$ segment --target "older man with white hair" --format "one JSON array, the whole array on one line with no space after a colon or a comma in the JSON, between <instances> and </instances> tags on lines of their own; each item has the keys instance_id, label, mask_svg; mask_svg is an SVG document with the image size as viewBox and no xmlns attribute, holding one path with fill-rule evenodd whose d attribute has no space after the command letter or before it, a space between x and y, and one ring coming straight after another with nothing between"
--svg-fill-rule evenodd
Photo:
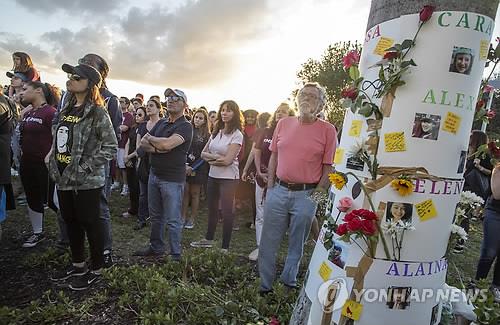
<instances>
[{"instance_id":1,"label":"older man with white hair","mask_svg":"<svg viewBox=\"0 0 500 325\"><path fill-rule=\"evenodd\" d=\"M326 100L325 90L318 83L307 83L298 93L296 98L300 115L296 117L288 117L280 120L274 132L270 148L272 152L268 168L268 175L267 196L264 209L264 220L259 255L259 270L261 281L260 289L261 293L271 292L276 270L276 259L279 248L284 235L287 230L289 235L288 252L281 280L286 286L292 288L296 287L298 269L303 252L303 247L310 230L317 206L309 197L313 192L319 190L323 191L329 187L328 175L331 170L332 162L337 142L337 134L333 125L317 117L324 107Z\"/></svg>"}]
</instances>

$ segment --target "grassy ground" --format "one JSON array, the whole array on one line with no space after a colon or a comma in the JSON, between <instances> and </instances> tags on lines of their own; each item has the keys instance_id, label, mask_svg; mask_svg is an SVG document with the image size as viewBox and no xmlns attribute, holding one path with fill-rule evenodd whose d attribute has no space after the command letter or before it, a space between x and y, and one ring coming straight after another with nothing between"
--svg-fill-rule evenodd
<instances>
[{"instance_id":1,"label":"grassy ground","mask_svg":"<svg viewBox=\"0 0 500 325\"><path fill-rule=\"evenodd\" d=\"M206 250L189 248L189 242L203 238L206 229L207 215L204 203L194 229L183 231L184 256L181 263L172 263L165 259L143 259L131 256L134 251L148 243L149 228L133 231L135 220L118 217L127 209L127 199L113 192L110 206L112 215L114 255L116 266L106 271L105 280L95 287L85 292L71 292L65 284L57 285L48 280L49 274L69 262L69 254L60 252L54 248L58 231L54 213L48 210L45 219L45 233L48 239L33 249L21 249L22 242L30 230L29 220L25 215L25 207L20 207L9 215L3 226L3 237L0 243L0 324L64 323L151 324L267 324L272 315L277 315L284 324L288 320L298 293L288 292L278 284L275 293L263 298L258 296L258 284L256 264L248 261L247 256L255 247L255 232L246 226L250 219L249 212L238 212L239 231L234 231L229 255L221 254L218 249ZM479 222L472 225L471 238L468 249L462 254L451 256L447 282L457 286L474 276L481 238L481 227ZM313 247L309 242L302 263L300 277L302 282ZM280 259L282 265L286 245L283 243ZM221 239L221 224L215 237Z\"/></svg>"}]
</instances>

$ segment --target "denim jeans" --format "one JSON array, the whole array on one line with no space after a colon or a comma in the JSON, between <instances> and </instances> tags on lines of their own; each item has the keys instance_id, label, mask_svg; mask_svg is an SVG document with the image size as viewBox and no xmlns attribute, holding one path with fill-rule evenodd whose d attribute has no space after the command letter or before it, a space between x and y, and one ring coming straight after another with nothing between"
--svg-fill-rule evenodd
<instances>
[{"instance_id":1,"label":"denim jeans","mask_svg":"<svg viewBox=\"0 0 500 325\"><path fill-rule=\"evenodd\" d=\"M148 199L148 183L145 183L139 180L139 199L138 218L138 222L142 224L147 222L145 221L149 218Z\"/></svg>"},{"instance_id":2,"label":"denim jeans","mask_svg":"<svg viewBox=\"0 0 500 325\"><path fill-rule=\"evenodd\" d=\"M234 204L236 189L238 185L238 179L221 179L209 177L207 184L208 217L208 226L206 236L206 240L213 240L214 238L219 216L219 201L221 204L221 210L223 221L223 233L222 248L227 249L229 248L232 233L234 218Z\"/></svg>"},{"instance_id":3,"label":"denim jeans","mask_svg":"<svg viewBox=\"0 0 500 325\"><path fill-rule=\"evenodd\" d=\"M264 221L259 248L259 258L258 260L261 285L261 291L271 291L276 271L276 260L279 248L282 241L283 237L287 230L289 234L288 247L288 251L283 271L281 275L281 280L286 286L296 287L298 269L303 253L303 248L304 244L307 239L316 210L317 206L309 197L313 190L295 191L291 191L280 185L276 184L273 188L268 189L264 206Z\"/></svg>"},{"instance_id":4,"label":"denim jeans","mask_svg":"<svg viewBox=\"0 0 500 325\"><path fill-rule=\"evenodd\" d=\"M181 255L181 241L183 224L182 213L182 201L183 197L184 183L171 182L163 180L158 177L152 172L150 172L148 186L148 196L149 214L151 218L151 226L150 245L154 252L159 253L165 252L165 246L164 237L165 225L168 225L168 235L170 247L170 255L177 257Z\"/></svg>"},{"instance_id":5,"label":"denim jeans","mask_svg":"<svg viewBox=\"0 0 500 325\"><path fill-rule=\"evenodd\" d=\"M493 284L498 287L500 287L500 235L499 237L500 229L500 214L494 210L486 209L483 222L483 229L484 235L481 247L481 253L477 268L476 279L482 279L486 278L493 263L496 258L493 277Z\"/></svg>"},{"instance_id":6,"label":"denim jeans","mask_svg":"<svg viewBox=\"0 0 500 325\"><path fill-rule=\"evenodd\" d=\"M111 251L112 247L112 235L111 222L110 211L108 203L108 199L110 195L111 191L111 186L112 181L110 173L110 166L111 162L107 162L105 165L105 184L101 191L100 198L100 215L99 219L102 226L104 230L104 250Z\"/></svg>"}]
</instances>

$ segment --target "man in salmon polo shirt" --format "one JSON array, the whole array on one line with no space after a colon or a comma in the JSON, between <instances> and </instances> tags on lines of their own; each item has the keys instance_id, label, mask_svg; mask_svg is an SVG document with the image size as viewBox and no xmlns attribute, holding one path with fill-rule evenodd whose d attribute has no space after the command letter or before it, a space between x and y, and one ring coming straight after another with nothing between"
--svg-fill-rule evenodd
<instances>
[{"instance_id":1,"label":"man in salmon polo shirt","mask_svg":"<svg viewBox=\"0 0 500 325\"><path fill-rule=\"evenodd\" d=\"M337 142L337 135L334 126L327 122L317 118L317 114L323 110L326 100L325 90L318 83L308 83L298 92L296 100L300 115L296 117L288 117L280 120L274 132L270 149L272 153L269 161L267 193L264 209L264 221L258 259L260 278L260 293L264 294L271 291L276 272L276 257L284 235L287 230L289 235L287 256L281 279L285 286L292 288L296 287L298 269L303 253L303 246L308 236L317 206L309 197L316 190L325 191L329 186L328 175L331 171L333 158Z\"/></svg>"}]
</instances>

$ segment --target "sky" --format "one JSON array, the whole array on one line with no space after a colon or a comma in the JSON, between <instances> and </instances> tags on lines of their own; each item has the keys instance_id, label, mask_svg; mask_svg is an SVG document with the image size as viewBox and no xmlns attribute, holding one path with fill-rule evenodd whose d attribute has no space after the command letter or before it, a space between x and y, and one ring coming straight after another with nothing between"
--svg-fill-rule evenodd
<instances>
[{"instance_id":1,"label":"sky","mask_svg":"<svg viewBox=\"0 0 500 325\"><path fill-rule=\"evenodd\" d=\"M2 0L2 10L5 14L0 21L0 71L9 71L12 67L11 52L22 51L30 54L44 81L64 87L67 76L60 68L63 63L76 64L78 59L87 53L96 53L105 58L110 66L110 74L107 81L108 87L116 96L132 97L139 91L147 97L157 94L163 98L164 89L171 87L185 90L190 107L204 106L215 111L223 100L234 99L243 110L251 108L261 111L272 111L300 85L296 75L302 64L310 58L319 59L327 47L334 42L363 40L370 7L370 0L169 0L158 1L142 0ZM1 72L0 83L8 85L9 79ZM499 28L496 27L493 36L499 36ZM500 17L497 11L497 22Z\"/></svg>"}]
</instances>

